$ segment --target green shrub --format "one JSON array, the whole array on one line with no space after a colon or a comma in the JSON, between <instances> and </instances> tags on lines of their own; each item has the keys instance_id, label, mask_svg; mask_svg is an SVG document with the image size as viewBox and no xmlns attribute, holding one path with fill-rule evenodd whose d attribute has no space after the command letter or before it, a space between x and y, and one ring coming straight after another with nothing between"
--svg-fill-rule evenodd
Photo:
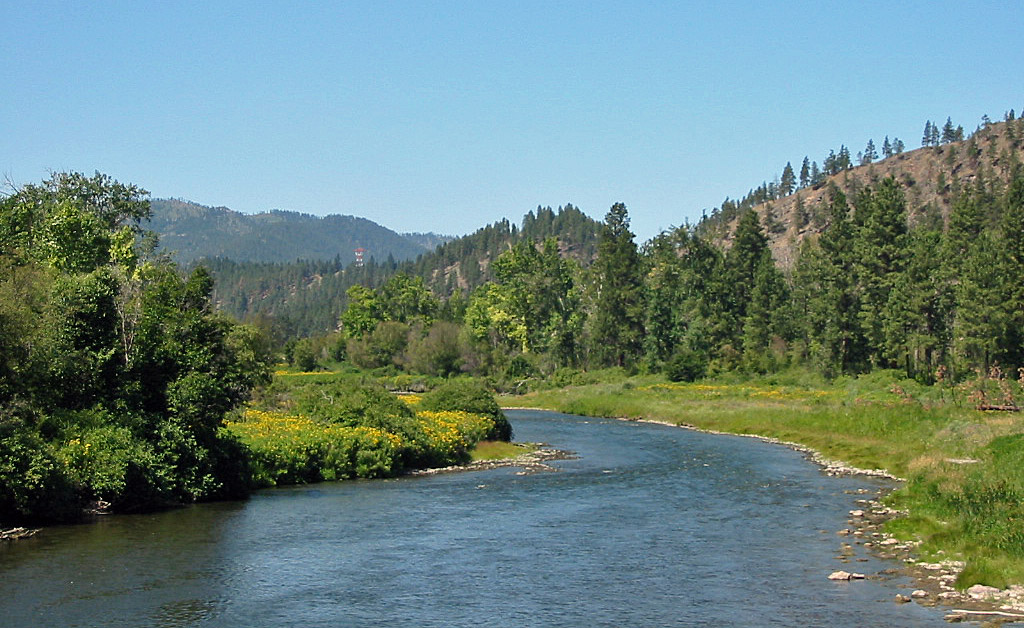
<instances>
[{"instance_id":1,"label":"green shrub","mask_svg":"<svg viewBox=\"0 0 1024 628\"><path fill-rule=\"evenodd\" d=\"M72 478L54 454L50 446L35 434L13 421L0 425L0 515L4 524L26 520L44 519L62 521L72 521L80 516L83 503Z\"/></svg>"},{"instance_id":2,"label":"green shrub","mask_svg":"<svg viewBox=\"0 0 1024 628\"><path fill-rule=\"evenodd\" d=\"M699 352L681 348L668 362L664 368L665 375L671 382L692 382L705 376L707 369L707 358Z\"/></svg>"},{"instance_id":3,"label":"green shrub","mask_svg":"<svg viewBox=\"0 0 1024 628\"><path fill-rule=\"evenodd\" d=\"M297 399L296 407L299 412L316 420L350 426L366 426L387 429L393 422L394 418L413 418L413 413L408 406L378 383L369 380L343 379L336 379L331 381L312 382L304 386L296 393Z\"/></svg>"},{"instance_id":4,"label":"green shrub","mask_svg":"<svg viewBox=\"0 0 1024 628\"><path fill-rule=\"evenodd\" d=\"M421 408L425 410L439 411L452 410L487 416L494 421L495 427L487 436L487 440L497 440L510 441L512 437L512 428L491 392L478 382L470 379L450 380L431 392L424 395Z\"/></svg>"}]
</instances>

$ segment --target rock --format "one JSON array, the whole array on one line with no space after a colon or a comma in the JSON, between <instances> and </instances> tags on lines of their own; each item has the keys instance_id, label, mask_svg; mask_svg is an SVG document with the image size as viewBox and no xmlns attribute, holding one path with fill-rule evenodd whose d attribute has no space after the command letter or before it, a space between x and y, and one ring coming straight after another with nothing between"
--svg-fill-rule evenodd
<instances>
[{"instance_id":1,"label":"rock","mask_svg":"<svg viewBox=\"0 0 1024 628\"><path fill-rule=\"evenodd\" d=\"M894 538L888 538L880 542L881 545L886 546L890 546L897 545L899 544L899 540Z\"/></svg>"},{"instance_id":2,"label":"rock","mask_svg":"<svg viewBox=\"0 0 1024 628\"><path fill-rule=\"evenodd\" d=\"M971 598L977 600L982 600L994 596L1000 592L999 588L977 584L970 587L966 590L966 594Z\"/></svg>"},{"instance_id":3,"label":"rock","mask_svg":"<svg viewBox=\"0 0 1024 628\"><path fill-rule=\"evenodd\" d=\"M866 578L865 574L853 573L841 570L831 573L828 577L828 579L838 581L846 581Z\"/></svg>"},{"instance_id":4,"label":"rock","mask_svg":"<svg viewBox=\"0 0 1024 628\"><path fill-rule=\"evenodd\" d=\"M911 602L911 597L901 594L897 594L894 601L899 604L903 604Z\"/></svg>"},{"instance_id":5,"label":"rock","mask_svg":"<svg viewBox=\"0 0 1024 628\"><path fill-rule=\"evenodd\" d=\"M857 510L852 510L849 512L850 516L855 517L862 517L865 515L865 511L860 509L855 509Z\"/></svg>"},{"instance_id":6,"label":"rock","mask_svg":"<svg viewBox=\"0 0 1024 628\"><path fill-rule=\"evenodd\" d=\"M916 590L911 593L911 597L914 599L923 599L929 597L929 592L922 590Z\"/></svg>"},{"instance_id":7,"label":"rock","mask_svg":"<svg viewBox=\"0 0 1024 628\"><path fill-rule=\"evenodd\" d=\"M945 616L945 621L949 623L961 623L964 619L964 615L959 613L952 613Z\"/></svg>"}]
</instances>

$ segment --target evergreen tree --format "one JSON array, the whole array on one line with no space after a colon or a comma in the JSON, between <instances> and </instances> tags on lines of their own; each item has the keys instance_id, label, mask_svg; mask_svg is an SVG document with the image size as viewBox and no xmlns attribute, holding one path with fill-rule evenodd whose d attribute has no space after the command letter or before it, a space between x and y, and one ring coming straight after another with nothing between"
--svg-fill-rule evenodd
<instances>
[{"instance_id":1,"label":"evergreen tree","mask_svg":"<svg viewBox=\"0 0 1024 628\"><path fill-rule=\"evenodd\" d=\"M885 355L895 365L904 368L908 377L930 382L935 369L945 362L945 350L951 340L949 334L953 304L952 283L948 281L948 274L943 267L944 257L941 231L919 229L909 235L907 261L905 267L894 280L885 307L883 325Z\"/></svg>"},{"instance_id":2,"label":"evergreen tree","mask_svg":"<svg viewBox=\"0 0 1024 628\"><path fill-rule=\"evenodd\" d=\"M790 162L787 162L782 174L779 186L779 191L782 196L787 196L793 193L796 186L796 177L792 166Z\"/></svg>"},{"instance_id":3,"label":"evergreen tree","mask_svg":"<svg viewBox=\"0 0 1024 628\"><path fill-rule=\"evenodd\" d=\"M775 369L777 357L770 351L773 341L787 339L788 333L787 325L788 321L784 315L789 298L787 286L781 272L776 268L769 250L765 248L755 270L753 285L746 308L746 313L742 322L742 337L743 363L747 369L757 372L764 372Z\"/></svg>"},{"instance_id":4,"label":"evergreen tree","mask_svg":"<svg viewBox=\"0 0 1024 628\"><path fill-rule=\"evenodd\" d=\"M957 134L950 117L947 117L947 122L943 125L941 133L941 144L947 144L956 141L957 137Z\"/></svg>"},{"instance_id":5,"label":"evergreen tree","mask_svg":"<svg viewBox=\"0 0 1024 628\"><path fill-rule=\"evenodd\" d=\"M876 149L873 140L869 139L862 158L862 165L870 164L875 161L878 157Z\"/></svg>"},{"instance_id":6,"label":"evergreen tree","mask_svg":"<svg viewBox=\"0 0 1024 628\"><path fill-rule=\"evenodd\" d=\"M889 139L887 135L886 135L883 142L882 151L883 158L890 158L893 154L893 149Z\"/></svg>"},{"instance_id":7,"label":"evergreen tree","mask_svg":"<svg viewBox=\"0 0 1024 628\"><path fill-rule=\"evenodd\" d=\"M931 146L932 138L932 130L933 126L931 121L927 119L922 136L921 146L926 147Z\"/></svg>"},{"instance_id":8,"label":"evergreen tree","mask_svg":"<svg viewBox=\"0 0 1024 628\"><path fill-rule=\"evenodd\" d=\"M1000 229L1002 248L1006 253L1006 271L1003 277L1003 298L1007 312L1008 325L1007 336L1002 346L1001 359L1005 365L1013 367L1024 367L1024 279L1024 210L1024 171L1018 170L1007 191Z\"/></svg>"},{"instance_id":9,"label":"evergreen tree","mask_svg":"<svg viewBox=\"0 0 1024 628\"><path fill-rule=\"evenodd\" d=\"M848 148L842 145L836 160L836 166L837 172L848 170L853 167L853 162Z\"/></svg>"},{"instance_id":10,"label":"evergreen tree","mask_svg":"<svg viewBox=\"0 0 1024 628\"><path fill-rule=\"evenodd\" d=\"M751 209L742 214L736 228L731 246L725 256L723 274L724 284L727 290L724 311L727 327L726 340L735 349L741 347L742 325L747 313L747 307L753 290L758 269L767 255L770 261L770 252L768 248L768 240L763 231L757 214Z\"/></svg>"},{"instance_id":11,"label":"evergreen tree","mask_svg":"<svg viewBox=\"0 0 1024 628\"><path fill-rule=\"evenodd\" d=\"M703 366L715 341L717 324L721 319L716 314L719 310L718 287L714 285L714 278L721 270L722 256L716 248L685 227L681 227L672 231L663 233L652 240L645 253L650 269L647 274L647 308L645 328L644 349L648 364L655 369L665 367L673 359L683 355Z\"/></svg>"},{"instance_id":12,"label":"evergreen tree","mask_svg":"<svg viewBox=\"0 0 1024 628\"><path fill-rule=\"evenodd\" d=\"M615 203L606 215L599 238L598 255L593 267L593 274L595 294L591 316L590 338L591 354L596 364L606 366L625 366L632 363L640 354L642 345L644 312L642 271L633 233L629 229L628 213L625 204Z\"/></svg>"},{"instance_id":13,"label":"evergreen tree","mask_svg":"<svg viewBox=\"0 0 1024 628\"><path fill-rule=\"evenodd\" d=\"M905 148L903 141L898 138L894 138L893 145L893 153L897 155L902 154Z\"/></svg>"},{"instance_id":14,"label":"evergreen tree","mask_svg":"<svg viewBox=\"0 0 1024 628\"><path fill-rule=\"evenodd\" d=\"M1006 256L1000 248L997 239L987 230L981 234L968 248L960 266L960 272L954 287L956 308L953 326L953 349L962 370L980 369L985 374L997 358L1010 321L1002 297L1006 267Z\"/></svg>"},{"instance_id":15,"label":"evergreen tree","mask_svg":"<svg viewBox=\"0 0 1024 628\"><path fill-rule=\"evenodd\" d=\"M816 161L811 163L810 179L811 185L818 185L823 182L824 178L823 172L819 169L818 165Z\"/></svg>"},{"instance_id":16,"label":"evergreen tree","mask_svg":"<svg viewBox=\"0 0 1024 628\"><path fill-rule=\"evenodd\" d=\"M795 310L799 315L808 352L811 358L827 376L859 371L864 365L864 344L858 316L859 306L856 286L850 271L854 261L853 230L845 195L833 186L828 207L828 225L821 235L816 245L810 240L805 241L795 269Z\"/></svg>"},{"instance_id":17,"label":"evergreen tree","mask_svg":"<svg viewBox=\"0 0 1024 628\"><path fill-rule=\"evenodd\" d=\"M876 192L866 187L859 196L856 209L855 254L856 263L854 267L860 292L860 318L869 348L869 357L873 364L889 364L882 351L884 344L884 313L889 294L903 265L906 229L906 204L900 184L892 176L881 181Z\"/></svg>"},{"instance_id":18,"label":"evergreen tree","mask_svg":"<svg viewBox=\"0 0 1024 628\"><path fill-rule=\"evenodd\" d=\"M799 180L800 187L803 188L807 187L810 183L811 179L810 163L808 157L805 156L802 163L800 171Z\"/></svg>"}]
</instances>

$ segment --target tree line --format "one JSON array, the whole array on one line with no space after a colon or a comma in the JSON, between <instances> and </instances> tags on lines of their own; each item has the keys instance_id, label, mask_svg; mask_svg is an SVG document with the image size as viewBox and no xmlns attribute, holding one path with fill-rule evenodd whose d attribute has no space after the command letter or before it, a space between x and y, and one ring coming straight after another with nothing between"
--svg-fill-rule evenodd
<instances>
[{"instance_id":1,"label":"tree line","mask_svg":"<svg viewBox=\"0 0 1024 628\"><path fill-rule=\"evenodd\" d=\"M493 276L457 304L433 294L421 279L396 274L382 288L352 287L337 339L336 357L346 357L361 366L448 375L466 371L508 381L552 376L562 369L622 368L666 373L671 379L690 380L709 374L737 371L763 373L800 365L831 377L880 369L899 369L924 383L997 368L1015 376L1024 356L1024 171L1019 167L998 196L985 186L963 188L948 220L910 225L903 185L892 177L861 187L852 199L833 186L819 212L826 222L819 235L805 239L794 267L785 270L775 265L762 219L750 208L740 215L729 245L712 241L697 228L685 226L666 231L641 247L635 244L625 204L614 204L602 222L594 262L586 265L559 254L557 239L522 240L493 261Z\"/></svg>"}]
</instances>

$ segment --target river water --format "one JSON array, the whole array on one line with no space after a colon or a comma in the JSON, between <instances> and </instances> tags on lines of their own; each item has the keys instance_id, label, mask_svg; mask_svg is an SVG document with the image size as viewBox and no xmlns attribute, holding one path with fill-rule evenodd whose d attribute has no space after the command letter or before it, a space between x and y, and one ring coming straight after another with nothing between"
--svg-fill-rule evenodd
<instances>
[{"instance_id":1,"label":"river water","mask_svg":"<svg viewBox=\"0 0 1024 628\"><path fill-rule=\"evenodd\" d=\"M579 458L552 463L558 471L524 474L516 468L372 481L357 481L261 491L245 502L202 505L157 514L107 517L94 524L49 528L31 539L0 545L0 627L73 626L269 626L615 626L944 626L943 610L893 602L895 593L911 591L911 581L891 576L852 582L828 582L826 575L837 568L874 575L897 565L858 554L868 561L843 564L837 560L848 511L855 507L856 490L883 486L866 478L828 478L796 451L747 438L710 435L669 427L529 411L509 412L518 440L539 441L578 453Z\"/></svg>"}]
</instances>

